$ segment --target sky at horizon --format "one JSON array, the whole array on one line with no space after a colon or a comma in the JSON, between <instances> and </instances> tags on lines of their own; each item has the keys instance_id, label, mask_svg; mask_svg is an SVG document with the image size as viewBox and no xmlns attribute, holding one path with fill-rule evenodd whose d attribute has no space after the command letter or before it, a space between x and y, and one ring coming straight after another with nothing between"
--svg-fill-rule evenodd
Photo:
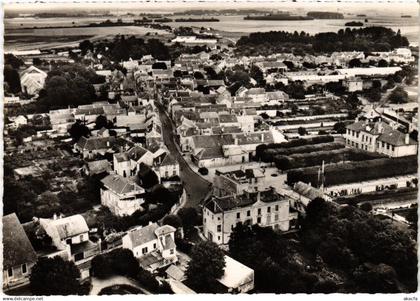
<instances>
[{"instance_id":1,"label":"sky at horizon","mask_svg":"<svg viewBox=\"0 0 420 301\"><path fill-rule=\"evenodd\" d=\"M52 3L49 0L44 3L3 3L3 7L7 12L22 13L71 11L107 10L120 13L127 12L137 13L158 11L161 12L173 12L194 9L230 9L234 8L239 9L262 9L305 10L317 10L338 11L343 13L352 12L361 12L376 11L381 13L394 15L406 13L418 15L419 9L419 4L414 0L392 0L384 1L352 0L330 1L326 0L322 1L296 0L296 2L288 1L224 1L220 0L204 1L191 0L177 1L170 0L164 1L140 1L121 0L117 2L107 3L82 3L86 1L75 3L70 0L65 0L60 3Z\"/></svg>"}]
</instances>

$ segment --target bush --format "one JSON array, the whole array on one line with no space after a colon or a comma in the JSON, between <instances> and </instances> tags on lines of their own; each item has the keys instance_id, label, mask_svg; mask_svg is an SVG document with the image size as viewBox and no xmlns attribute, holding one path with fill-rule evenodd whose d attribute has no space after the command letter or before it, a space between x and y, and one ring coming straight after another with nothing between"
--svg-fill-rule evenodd
<instances>
[{"instance_id":1,"label":"bush","mask_svg":"<svg viewBox=\"0 0 420 301\"><path fill-rule=\"evenodd\" d=\"M279 149L268 149L264 151L261 160L264 162L273 162L276 155L282 155L287 156L293 154L300 154L316 152L321 151L326 151L345 148L344 144L333 142L329 143L323 143L311 145L307 145L289 148Z\"/></svg>"},{"instance_id":2,"label":"bush","mask_svg":"<svg viewBox=\"0 0 420 301\"><path fill-rule=\"evenodd\" d=\"M327 135L325 136L318 136L310 138L303 139L303 138L292 140L287 142L279 143L264 144L256 146L256 156L257 160L262 159L263 154L266 150L271 149L284 149L301 146L308 145L324 143L333 142L335 137Z\"/></svg>"},{"instance_id":3,"label":"bush","mask_svg":"<svg viewBox=\"0 0 420 301\"><path fill-rule=\"evenodd\" d=\"M92 271L94 276L100 278L106 278L113 275L119 275L123 276L134 277L137 275L140 268L137 260L134 256L131 250L127 249L117 249L108 253L95 256L92 260Z\"/></svg>"},{"instance_id":4,"label":"bush","mask_svg":"<svg viewBox=\"0 0 420 301\"><path fill-rule=\"evenodd\" d=\"M273 158L277 168L284 170L321 165L323 161L326 164L331 163L335 163L343 161L360 161L376 159L380 158L384 158L385 156L378 153L371 153L363 150L344 148L340 149L314 152L284 156L278 155Z\"/></svg>"},{"instance_id":5,"label":"bush","mask_svg":"<svg viewBox=\"0 0 420 301\"><path fill-rule=\"evenodd\" d=\"M208 169L206 167L202 167L198 169L198 172L202 175L208 175Z\"/></svg>"},{"instance_id":6,"label":"bush","mask_svg":"<svg viewBox=\"0 0 420 301\"><path fill-rule=\"evenodd\" d=\"M364 181L381 178L390 177L409 174L413 174L417 172L417 156L406 156L408 157L375 159L367 161L345 163L326 165L325 168L325 186L331 186L346 183L350 183ZM289 171L287 175L287 183L290 185L300 181L314 185L318 185L318 167L308 167Z\"/></svg>"},{"instance_id":7,"label":"bush","mask_svg":"<svg viewBox=\"0 0 420 301\"><path fill-rule=\"evenodd\" d=\"M183 239L176 239L176 243L177 249L186 254L190 254L191 251L193 246L194 246L193 244Z\"/></svg>"}]
</instances>

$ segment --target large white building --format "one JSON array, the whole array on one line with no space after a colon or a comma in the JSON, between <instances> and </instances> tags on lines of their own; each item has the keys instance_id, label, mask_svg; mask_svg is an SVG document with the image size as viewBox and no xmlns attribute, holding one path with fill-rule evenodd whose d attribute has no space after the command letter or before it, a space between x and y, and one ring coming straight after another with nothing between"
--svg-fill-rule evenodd
<instances>
[{"instance_id":1,"label":"large white building","mask_svg":"<svg viewBox=\"0 0 420 301\"><path fill-rule=\"evenodd\" d=\"M139 210L144 210L141 206L144 202L143 194L145 194L145 190L141 187L135 183L128 179L116 174L112 174L102 179L103 189L102 187L100 191L101 197L101 205L108 207L113 214L118 216L131 215L135 212Z\"/></svg>"},{"instance_id":2,"label":"large white building","mask_svg":"<svg viewBox=\"0 0 420 301\"><path fill-rule=\"evenodd\" d=\"M398 157L416 155L418 148L418 143L409 137L409 134L406 134L394 129L383 121L369 122L371 121L359 121L347 126L345 135L344 135L346 146L360 149L372 152L376 152L384 154L390 157Z\"/></svg>"},{"instance_id":3,"label":"large white building","mask_svg":"<svg viewBox=\"0 0 420 301\"><path fill-rule=\"evenodd\" d=\"M252 225L257 224L263 227L272 227L274 230L287 231L294 226L294 222L297 218L297 212L291 212L290 207L290 199L274 191L274 189L264 191L220 197L213 196L210 200L205 203L203 211L203 228L204 236L209 240L219 244L224 245L228 243L232 232L238 223Z\"/></svg>"}]
</instances>

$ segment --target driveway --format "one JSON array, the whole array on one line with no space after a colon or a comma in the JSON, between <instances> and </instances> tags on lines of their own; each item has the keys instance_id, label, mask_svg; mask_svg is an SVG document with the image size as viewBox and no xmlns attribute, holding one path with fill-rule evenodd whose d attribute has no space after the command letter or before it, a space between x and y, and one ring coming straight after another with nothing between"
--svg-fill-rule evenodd
<instances>
[{"instance_id":1,"label":"driveway","mask_svg":"<svg viewBox=\"0 0 420 301\"><path fill-rule=\"evenodd\" d=\"M175 143L174 127L172 122L166 113L162 105L156 102L155 104L159 111L160 118L162 125L163 139L170 152L178 162L180 166L180 176L187 194L187 200L184 207L193 207L199 210L203 199L207 196L211 189L211 184L192 170L178 149Z\"/></svg>"}]
</instances>

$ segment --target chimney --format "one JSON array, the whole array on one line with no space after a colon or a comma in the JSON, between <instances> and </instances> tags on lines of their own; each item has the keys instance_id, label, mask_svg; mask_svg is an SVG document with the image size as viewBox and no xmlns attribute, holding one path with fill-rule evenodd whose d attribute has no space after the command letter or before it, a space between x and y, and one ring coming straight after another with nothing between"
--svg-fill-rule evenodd
<instances>
[{"instance_id":1,"label":"chimney","mask_svg":"<svg viewBox=\"0 0 420 301\"><path fill-rule=\"evenodd\" d=\"M260 193L260 191L258 191L257 194L257 201L258 203L261 199L260 196L261 198Z\"/></svg>"},{"instance_id":2,"label":"chimney","mask_svg":"<svg viewBox=\"0 0 420 301\"><path fill-rule=\"evenodd\" d=\"M410 138L408 133L406 133L405 136L405 144L409 144Z\"/></svg>"},{"instance_id":3,"label":"chimney","mask_svg":"<svg viewBox=\"0 0 420 301\"><path fill-rule=\"evenodd\" d=\"M110 141L108 139L107 143L107 147L110 147Z\"/></svg>"},{"instance_id":4,"label":"chimney","mask_svg":"<svg viewBox=\"0 0 420 301\"><path fill-rule=\"evenodd\" d=\"M237 145L238 145L238 138L235 137L234 140L234 144Z\"/></svg>"},{"instance_id":5,"label":"chimney","mask_svg":"<svg viewBox=\"0 0 420 301\"><path fill-rule=\"evenodd\" d=\"M378 124L378 130L379 134L382 134L383 130L382 121L379 121Z\"/></svg>"},{"instance_id":6,"label":"chimney","mask_svg":"<svg viewBox=\"0 0 420 301\"><path fill-rule=\"evenodd\" d=\"M264 133L262 133L261 136L261 142L264 143Z\"/></svg>"},{"instance_id":7,"label":"chimney","mask_svg":"<svg viewBox=\"0 0 420 301\"><path fill-rule=\"evenodd\" d=\"M57 214L55 212L53 215L53 220L57 220Z\"/></svg>"}]
</instances>

